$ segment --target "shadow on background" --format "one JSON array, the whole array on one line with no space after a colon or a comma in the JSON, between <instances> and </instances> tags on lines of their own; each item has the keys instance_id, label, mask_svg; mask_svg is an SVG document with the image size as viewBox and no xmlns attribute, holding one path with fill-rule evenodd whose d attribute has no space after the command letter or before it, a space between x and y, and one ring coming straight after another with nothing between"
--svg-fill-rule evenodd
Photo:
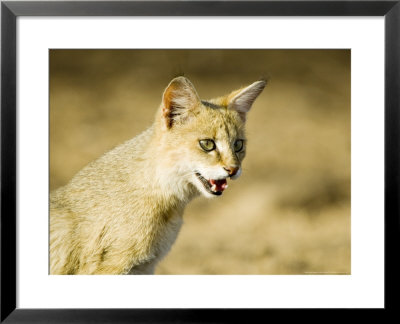
<instances>
[{"instance_id":1,"label":"shadow on background","mask_svg":"<svg viewBox=\"0 0 400 324\"><path fill-rule=\"evenodd\" d=\"M163 90L174 76L183 73L193 82L202 100L219 96L266 76L271 80L249 114L247 124L248 145L241 178L231 184L221 197L214 199L197 198L186 208L183 227L170 253L160 264L156 274L350 274L350 50L50 50L50 190L65 184L84 166L115 146L136 135L152 124Z\"/></svg>"}]
</instances>

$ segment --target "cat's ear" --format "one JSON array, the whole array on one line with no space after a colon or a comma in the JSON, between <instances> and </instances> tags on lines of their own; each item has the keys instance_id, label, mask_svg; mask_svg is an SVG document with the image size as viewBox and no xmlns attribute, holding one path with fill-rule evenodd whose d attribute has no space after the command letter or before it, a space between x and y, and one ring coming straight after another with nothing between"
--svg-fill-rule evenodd
<instances>
[{"instance_id":1,"label":"cat's ear","mask_svg":"<svg viewBox=\"0 0 400 324\"><path fill-rule=\"evenodd\" d=\"M199 108L200 99L193 85L187 78L181 76L173 79L165 89L162 100L162 117L167 129L171 128L174 124L183 122L188 119L195 109Z\"/></svg>"},{"instance_id":2,"label":"cat's ear","mask_svg":"<svg viewBox=\"0 0 400 324\"><path fill-rule=\"evenodd\" d=\"M255 100L263 90L265 88L267 81L265 80L261 80L255 82L248 86L233 92L228 96L228 109L236 110L239 114L242 120L245 121L247 112L250 110Z\"/></svg>"}]
</instances>

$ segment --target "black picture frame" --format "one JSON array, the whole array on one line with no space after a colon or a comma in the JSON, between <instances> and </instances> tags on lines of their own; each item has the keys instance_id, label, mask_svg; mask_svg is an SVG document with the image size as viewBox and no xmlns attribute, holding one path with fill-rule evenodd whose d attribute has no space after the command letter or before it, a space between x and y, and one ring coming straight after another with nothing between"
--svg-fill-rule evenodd
<instances>
[{"instance_id":1,"label":"black picture frame","mask_svg":"<svg viewBox=\"0 0 400 324\"><path fill-rule=\"evenodd\" d=\"M16 115L16 43L17 39L16 20L18 16L383 16L385 20L385 174L385 304L384 310L377 310L380 317L382 312L395 311L397 307L395 295L399 288L398 269L392 264L399 255L400 210L399 177L400 148L399 144L400 104L400 0L390 1L261 1L83 1L1 1L1 8L1 318L1 322L10 323L115 323L172 322L176 323L223 322L253 322L260 318L264 321L266 309L217 309L213 310L191 309L16 309L16 186L16 136L17 132Z\"/></svg>"}]
</instances>

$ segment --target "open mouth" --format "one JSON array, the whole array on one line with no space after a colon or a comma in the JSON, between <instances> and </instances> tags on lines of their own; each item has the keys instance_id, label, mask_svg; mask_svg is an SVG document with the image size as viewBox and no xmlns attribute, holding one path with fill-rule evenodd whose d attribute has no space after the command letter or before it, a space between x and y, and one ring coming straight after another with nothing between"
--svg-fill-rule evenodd
<instances>
[{"instance_id":1,"label":"open mouth","mask_svg":"<svg viewBox=\"0 0 400 324\"><path fill-rule=\"evenodd\" d=\"M201 175L201 174L197 172L195 173L197 177L202 183L205 189L210 193L214 195L222 195L223 191L228 187L226 179L218 179L220 180L210 179L208 180Z\"/></svg>"}]
</instances>

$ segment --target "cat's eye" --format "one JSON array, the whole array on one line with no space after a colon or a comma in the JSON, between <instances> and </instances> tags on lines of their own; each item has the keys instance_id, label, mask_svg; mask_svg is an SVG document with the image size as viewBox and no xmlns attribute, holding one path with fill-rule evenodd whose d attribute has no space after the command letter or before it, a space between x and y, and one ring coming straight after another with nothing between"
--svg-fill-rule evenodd
<instances>
[{"instance_id":1,"label":"cat's eye","mask_svg":"<svg viewBox=\"0 0 400 324\"><path fill-rule=\"evenodd\" d=\"M243 140L241 140L239 139L235 141L234 146L234 151L236 152L240 152L243 148Z\"/></svg>"},{"instance_id":2,"label":"cat's eye","mask_svg":"<svg viewBox=\"0 0 400 324\"><path fill-rule=\"evenodd\" d=\"M216 147L215 142L213 140L209 139L203 139L205 140L200 140L199 143L201 147L204 151L209 152L215 149Z\"/></svg>"}]
</instances>

